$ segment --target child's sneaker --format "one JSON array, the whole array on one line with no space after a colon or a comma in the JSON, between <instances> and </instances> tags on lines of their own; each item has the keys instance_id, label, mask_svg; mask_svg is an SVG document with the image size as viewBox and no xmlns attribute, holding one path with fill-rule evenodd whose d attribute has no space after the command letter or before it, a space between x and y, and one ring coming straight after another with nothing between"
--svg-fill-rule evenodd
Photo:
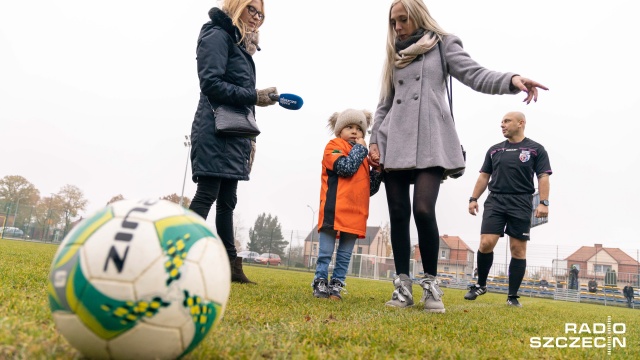
<instances>
[{"instance_id":1,"label":"child's sneaker","mask_svg":"<svg viewBox=\"0 0 640 360\"><path fill-rule=\"evenodd\" d=\"M346 287L346 283L345 283L338 279L332 278L329 284L329 298L335 300L342 300L341 293L343 290L346 294L347 293L346 289L343 288Z\"/></svg>"},{"instance_id":2,"label":"child's sneaker","mask_svg":"<svg viewBox=\"0 0 640 360\"><path fill-rule=\"evenodd\" d=\"M313 289L313 295L318 298L328 298L329 296L329 290L327 284L327 279L323 278L318 278L313 281L312 285Z\"/></svg>"},{"instance_id":3,"label":"child's sneaker","mask_svg":"<svg viewBox=\"0 0 640 360\"><path fill-rule=\"evenodd\" d=\"M477 284L473 284L468 287L469 291L464 295L464 299L469 300L475 300L478 296L483 295L488 292L486 286L481 286Z\"/></svg>"},{"instance_id":4,"label":"child's sneaker","mask_svg":"<svg viewBox=\"0 0 640 360\"><path fill-rule=\"evenodd\" d=\"M414 304L412 290L412 280L405 274L401 274L394 278L393 282L395 289L392 295L392 299L384 304L388 306L403 308L415 305Z\"/></svg>"},{"instance_id":5,"label":"child's sneaker","mask_svg":"<svg viewBox=\"0 0 640 360\"><path fill-rule=\"evenodd\" d=\"M506 303L507 303L508 306L518 307L522 307L518 300L519 296L515 296L509 295Z\"/></svg>"},{"instance_id":6,"label":"child's sneaker","mask_svg":"<svg viewBox=\"0 0 640 360\"><path fill-rule=\"evenodd\" d=\"M424 310L428 312L437 313L445 313L445 309L444 305L442 301L443 292L438 285L438 281L435 277L430 275L426 275L419 283L422 287L424 291L422 299L424 303Z\"/></svg>"}]
</instances>

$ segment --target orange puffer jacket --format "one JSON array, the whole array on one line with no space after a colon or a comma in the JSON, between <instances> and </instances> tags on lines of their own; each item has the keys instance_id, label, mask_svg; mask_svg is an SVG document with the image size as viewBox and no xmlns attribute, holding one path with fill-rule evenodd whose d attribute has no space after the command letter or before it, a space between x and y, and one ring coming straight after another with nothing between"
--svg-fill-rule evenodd
<instances>
[{"instance_id":1,"label":"orange puffer jacket","mask_svg":"<svg viewBox=\"0 0 640 360\"><path fill-rule=\"evenodd\" d=\"M335 138L330 141L325 148L322 163L319 217L318 229L332 229L358 235L359 238L364 238L366 233L366 224L369 213L370 183L370 166L368 160L365 156L357 171L350 177L339 176L335 168L336 161L342 157L348 156L353 146L348 142L340 138Z\"/></svg>"}]
</instances>

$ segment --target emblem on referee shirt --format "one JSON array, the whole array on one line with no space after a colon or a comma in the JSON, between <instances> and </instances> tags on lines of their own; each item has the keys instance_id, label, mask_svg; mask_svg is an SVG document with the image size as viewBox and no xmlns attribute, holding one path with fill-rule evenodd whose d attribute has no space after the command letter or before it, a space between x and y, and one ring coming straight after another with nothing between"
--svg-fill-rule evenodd
<instances>
[{"instance_id":1,"label":"emblem on referee shirt","mask_svg":"<svg viewBox=\"0 0 640 360\"><path fill-rule=\"evenodd\" d=\"M519 156L520 161L524 163L525 162L527 162L530 158L530 151L522 150L521 154Z\"/></svg>"}]
</instances>

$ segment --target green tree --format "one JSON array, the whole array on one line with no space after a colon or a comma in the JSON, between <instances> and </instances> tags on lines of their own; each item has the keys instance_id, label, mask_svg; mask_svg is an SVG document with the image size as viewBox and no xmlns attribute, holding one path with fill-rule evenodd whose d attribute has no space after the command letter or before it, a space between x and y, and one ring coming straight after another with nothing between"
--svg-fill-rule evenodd
<instances>
[{"instance_id":1,"label":"green tree","mask_svg":"<svg viewBox=\"0 0 640 360\"><path fill-rule=\"evenodd\" d=\"M249 241L247 246L250 251L255 251L259 253L266 253L270 252L274 254L278 254L282 257L288 242L283 240L282 229L277 217L272 217L271 214L267 215L262 212L257 218L253 227L249 229Z\"/></svg>"}]
</instances>

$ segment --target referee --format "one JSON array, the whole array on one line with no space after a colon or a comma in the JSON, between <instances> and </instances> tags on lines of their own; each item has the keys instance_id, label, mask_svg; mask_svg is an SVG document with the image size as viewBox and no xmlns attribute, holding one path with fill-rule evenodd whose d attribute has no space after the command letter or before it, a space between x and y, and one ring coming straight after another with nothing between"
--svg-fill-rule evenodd
<instances>
[{"instance_id":1,"label":"referee","mask_svg":"<svg viewBox=\"0 0 640 360\"><path fill-rule=\"evenodd\" d=\"M526 270L526 251L527 243L530 239L530 231L532 196L535 191L534 182L534 172L537 176L538 187L541 200L536 209L535 217L542 218L548 216L549 196L549 177L552 173L547 152L541 144L525 137L524 132L526 121L524 114L520 112L508 112L501 121L502 134L507 140L491 147L487 152L468 207L469 213L475 216L479 209L477 201L488 186L490 192L484 204L484 210L481 228L481 238L477 256L478 277L477 284L472 284L463 298L473 300L487 292L486 281L493 263L494 255L493 251L499 238L507 234L510 238L510 248L512 256L509 266L509 288L507 305L521 307L517 294Z\"/></svg>"}]
</instances>

